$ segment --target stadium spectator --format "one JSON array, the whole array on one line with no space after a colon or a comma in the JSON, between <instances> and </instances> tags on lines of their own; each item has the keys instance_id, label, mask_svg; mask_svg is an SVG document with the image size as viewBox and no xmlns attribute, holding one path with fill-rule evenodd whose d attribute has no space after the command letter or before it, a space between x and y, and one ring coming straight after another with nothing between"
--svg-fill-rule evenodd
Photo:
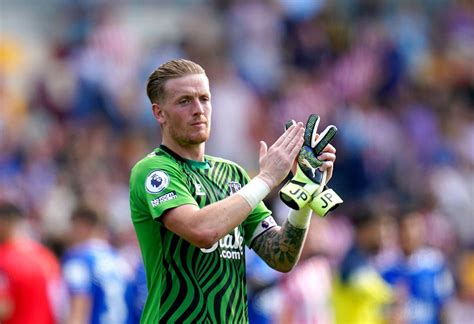
<instances>
[{"instance_id":1,"label":"stadium spectator","mask_svg":"<svg viewBox=\"0 0 474 324\"><path fill-rule=\"evenodd\" d=\"M139 262L135 268L133 274L133 278L130 282L126 293L129 317L128 324L139 324L148 293L146 278L145 268L143 262Z\"/></svg>"},{"instance_id":2,"label":"stadium spectator","mask_svg":"<svg viewBox=\"0 0 474 324\"><path fill-rule=\"evenodd\" d=\"M292 271L283 275L279 286L281 297L281 304L275 311L274 323L289 324L310 324L314 323L323 324L330 324L334 322L333 308L331 303L332 291L332 275L330 266L327 255L327 248L329 244L328 230L329 230L326 220L316 219L311 222L307 239L303 248L300 261Z\"/></svg>"},{"instance_id":3,"label":"stadium spectator","mask_svg":"<svg viewBox=\"0 0 474 324\"><path fill-rule=\"evenodd\" d=\"M379 252L382 245L383 221L381 216L373 211L369 206L354 206L354 211L351 217L355 230L355 238L352 246L343 258L334 279L333 298L336 322L341 324L350 323L357 324L374 323L394 323L398 316L395 305L395 293L383 279L373 264L373 257Z\"/></svg>"},{"instance_id":4,"label":"stadium spectator","mask_svg":"<svg viewBox=\"0 0 474 324\"><path fill-rule=\"evenodd\" d=\"M126 293L132 274L128 264L106 240L102 220L97 212L85 206L78 206L71 215L70 239L72 244L63 257L62 263L64 278L69 293L68 306L68 312L65 323L71 324L82 323L101 324L118 323L116 324L127 323L128 317L128 311L126 299Z\"/></svg>"},{"instance_id":5,"label":"stadium spectator","mask_svg":"<svg viewBox=\"0 0 474 324\"><path fill-rule=\"evenodd\" d=\"M248 302L249 323L262 324L270 324L275 317L280 306L278 302L279 291L277 283L282 274L279 272L271 268L253 251L247 247L246 250L246 271Z\"/></svg>"},{"instance_id":6,"label":"stadium spectator","mask_svg":"<svg viewBox=\"0 0 474 324\"><path fill-rule=\"evenodd\" d=\"M61 277L60 266L58 260L46 247L31 239L25 231L23 226L24 214L17 206L9 202L0 202L0 322L6 324L54 324L60 321Z\"/></svg>"},{"instance_id":7,"label":"stadium spectator","mask_svg":"<svg viewBox=\"0 0 474 324\"><path fill-rule=\"evenodd\" d=\"M456 295L447 306L445 311L447 323L454 324L460 324L467 323L474 318L474 249L465 248L460 254L457 260L455 270L456 268L455 275L457 290Z\"/></svg>"},{"instance_id":8,"label":"stadium spectator","mask_svg":"<svg viewBox=\"0 0 474 324\"><path fill-rule=\"evenodd\" d=\"M407 323L414 324L437 324L446 322L445 307L453 293L453 279L443 256L439 250L425 245L427 228L423 216L415 209L402 211L398 219L399 243L401 250L400 255L382 271L383 278L396 290L400 291L403 296L402 306L403 310L402 316Z\"/></svg>"}]
</instances>

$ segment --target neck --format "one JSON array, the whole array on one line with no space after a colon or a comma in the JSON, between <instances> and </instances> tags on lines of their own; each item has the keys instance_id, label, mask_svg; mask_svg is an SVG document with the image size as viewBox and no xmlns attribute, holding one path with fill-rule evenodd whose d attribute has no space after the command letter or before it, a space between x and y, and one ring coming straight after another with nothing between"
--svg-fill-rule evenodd
<instances>
[{"instance_id":1,"label":"neck","mask_svg":"<svg viewBox=\"0 0 474 324\"><path fill-rule=\"evenodd\" d=\"M15 237L15 235L10 234L0 233L0 244L4 244L8 242L13 240Z\"/></svg>"},{"instance_id":2,"label":"neck","mask_svg":"<svg viewBox=\"0 0 474 324\"><path fill-rule=\"evenodd\" d=\"M17 227L16 226L10 227L6 226L8 227L6 227L0 231L0 244L7 243L7 242L15 240L17 238L21 237L23 234L21 230Z\"/></svg>"},{"instance_id":3,"label":"neck","mask_svg":"<svg viewBox=\"0 0 474 324\"><path fill-rule=\"evenodd\" d=\"M101 232L97 230L93 230L92 232L84 233L78 233L78 236L74 239L73 244L74 245L78 245L82 244L91 240L100 240L105 239L105 235Z\"/></svg>"},{"instance_id":4,"label":"neck","mask_svg":"<svg viewBox=\"0 0 474 324\"><path fill-rule=\"evenodd\" d=\"M204 162L205 143L184 146L171 141L167 141L163 138L162 144L164 145L177 154L183 158L190 160L198 161L200 162Z\"/></svg>"},{"instance_id":5,"label":"neck","mask_svg":"<svg viewBox=\"0 0 474 324\"><path fill-rule=\"evenodd\" d=\"M378 249L374 248L375 247L371 244L369 242L366 238L359 236L358 238L357 236L356 242L357 246L368 256L376 254Z\"/></svg>"},{"instance_id":6,"label":"neck","mask_svg":"<svg viewBox=\"0 0 474 324\"><path fill-rule=\"evenodd\" d=\"M414 253L415 249L403 249L402 247L402 252L404 256L408 258L409 257Z\"/></svg>"}]
</instances>

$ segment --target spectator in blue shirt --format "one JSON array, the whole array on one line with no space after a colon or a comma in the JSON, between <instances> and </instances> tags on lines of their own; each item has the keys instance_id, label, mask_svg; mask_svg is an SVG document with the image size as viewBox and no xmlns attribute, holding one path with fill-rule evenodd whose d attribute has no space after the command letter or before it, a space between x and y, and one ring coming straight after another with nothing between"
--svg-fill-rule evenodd
<instances>
[{"instance_id":1,"label":"spectator in blue shirt","mask_svg":"<svg viewBox=\"0 0 474 324\"><path fill-rule=\"evenodd\" d=\"M141 260L135 268L132 281L129 284L127 291L127 299L129 314L129 324L139 324L140 322L142 312L147 298L148 292L146 280L146 276L144 264Z\"/></svg>"},{"instance_id":2,"label":"spectator in blue shirt","mask_svg":"<svg viewBox=\"0 0 474 324\"><path fill-rule=\"evenodd\" d=\"M79 207L73 213L71 219L72 230L70 235L73 242L72 246L66 252L63 259L63 272L69 295L69 309L66 323L117 324L127 324L128 312L126 301L126 290L130 280L131 272L127 263L109 243L105 238L101 220L99 216L94 210L84 207Z\"/></svg>"},{"instance_id":3,"label":"spectator in blue shirt","mask_svg":"<svg viewBox=\"0 0 474 324\"><path fill-rule=\"evenodd\" d=\"M426 228L423 215L416 210L410 209L401 213L398 219L398 232L401 254L382 270L384 279L396 289L400 294L404 295L404 316L408 324L434 324L443 323L443 310L454 289L453 280L442 253L438 250L425 245Z\"/></svg>"}]
</instances>

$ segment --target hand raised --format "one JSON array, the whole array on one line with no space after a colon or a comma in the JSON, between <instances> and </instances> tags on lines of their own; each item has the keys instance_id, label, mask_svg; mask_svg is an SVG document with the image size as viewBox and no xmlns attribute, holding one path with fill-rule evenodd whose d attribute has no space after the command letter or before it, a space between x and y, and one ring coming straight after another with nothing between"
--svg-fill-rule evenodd
<instances>
[{"instance_id":1,"label":"hand raised","mask_svg":"<svg viewBox=\"0 0 474 324\"><path fill-rule=\"evenodd\" d=\"M302 123L295 123L284 132L269 149L264 141L260 142L260 156L259 160L260 168L260 172L258 176L264 180L270 188L273 188L282 182L288 174L303 144L303 140L304 128Z\"/></svg>"}]
</instances>

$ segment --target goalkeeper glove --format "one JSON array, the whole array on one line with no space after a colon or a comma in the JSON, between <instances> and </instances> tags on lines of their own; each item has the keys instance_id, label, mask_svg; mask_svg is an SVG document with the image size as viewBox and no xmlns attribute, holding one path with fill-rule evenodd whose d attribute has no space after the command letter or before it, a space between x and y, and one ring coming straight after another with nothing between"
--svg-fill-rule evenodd
<instances>
[{"instance_id":1,"label":"goalkeeper glove","mask_svg":"<svg viewBox=\"0 0 474 324\"><path fill-rule=\"evenodd\" d=\"M304 142L297 159L297 168L294 176L280 191L280 199L291 208L298 210L310 202L310 207L320 216L324 216L343 201L332 189L323 190L326 183L326 172L321 172L318 168L324 163L316 158L337 133L337 128L334 126L328 126L315 141L315 137L319 123L319 116L315 114L311 114L308 119L306 126L304 137ZM286 125L286 129L295 122L291 120Z\"/></svg>"}]
</instances>

